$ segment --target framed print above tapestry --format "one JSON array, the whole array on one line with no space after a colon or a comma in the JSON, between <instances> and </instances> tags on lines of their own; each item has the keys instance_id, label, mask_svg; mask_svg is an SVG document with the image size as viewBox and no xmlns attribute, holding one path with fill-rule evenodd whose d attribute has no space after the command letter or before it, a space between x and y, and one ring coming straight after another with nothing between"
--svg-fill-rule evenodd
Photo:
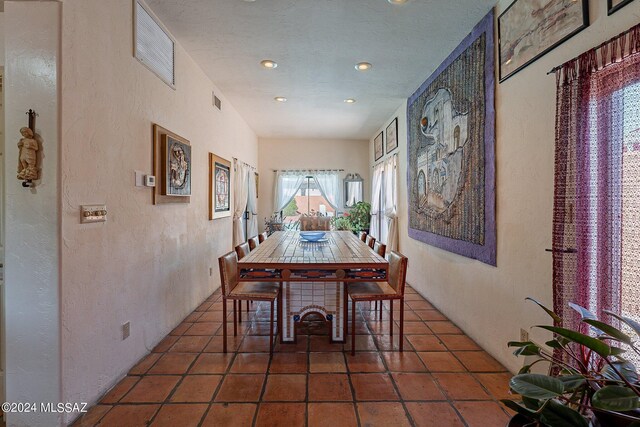
<instances>
[{"instance_id":1,"label":"framed print above tapestry","mask_svg":"<svg viewBox=\"0 0 640 427\"><path fill-rule=\"evenodd\" d=\"M209 220L227 217L231 216L230 203L231 162L212 153L209 153Z\"/></svg>"},{"instance_id":2,"label":"framed print above tapestry","mask_svg":"<svg viewBox=\"0 0 640 427\"><path fill-rule=\"evenodd\" d=\"M398 127L397 117L387 126L386 131L386 153L388 154L392 151L398 147L397 131Z\"/></svg>"},{"instance_id":3,"label":"framed print above tapestry","mask_svg":"<svg viewBox=\"0 0 640 427\"><path fill-rule=\"evenodd\" d=\"M192 174L191 149L189 141L182 137L156 124L153 124L153 138L152 142L153 152L153 174L157 179L157 185L153 188L153 204L176 203L189 203L191 194L191 178Z\"/></svg>"},{"instance_id":4,"label":"framed print above tapestry","mask_svg":"<svg viewBox=\"0 0 640 427\"><path fill-rule=\"evenodd\" d=\"M495 185L494 147L495 143L495 119L494 96L495 87L494 16L493 11L488 14L407 101L407 130L408 156L407 179L409 203L409 237L439 248L496 266Z\"/></svg>"},{"instance_id":5,"label":"framed print above tapestry","mask_svg":"<svg viewBox=\"0 0 640 427\"><path fill-rule=\"evenodd\" d=\"M617 11L628 4L634 0L607 0L608 10L608 15L610 15Z\"/></svg>"},{"instance_id":6,"label":"framed print above tapestry","mask_svg":"<svg viewBox=\"0 0 640 427\"><path fill-rule=\"evenodd\" d=\"M374 161L378 161L379 159L383 157L384 153L383 144L383 132L379 132L381 133L374 139Z\"/></svg>"},{"instance_id":7,"label":"framed print above tapestry","mask_svg":"<svg viewBox=\"0 0 640 427\"><path fill-rule=\"evenodd\" d=\"M500 82L504 81L536 60L578 33L589 25L588 0L516 0L498 17L499 63L499 70Z\"/></svg>"}]
</instances>

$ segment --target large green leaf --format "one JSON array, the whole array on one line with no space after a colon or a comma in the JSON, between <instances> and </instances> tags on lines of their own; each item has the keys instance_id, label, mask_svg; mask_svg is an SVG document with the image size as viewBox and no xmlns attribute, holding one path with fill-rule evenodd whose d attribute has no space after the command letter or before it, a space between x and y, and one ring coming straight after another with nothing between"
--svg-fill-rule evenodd
<instances>
[{"instance_id":1,"label":"large green leaf","mask_svg":"<svg viewBox=\"0 0 640 427\"><path fill-rule=\"evenodd\" d=\"M603 322L593 319L583 319L583 323L584 322L594 327L603 332L607 335L617 340L627 344L631 344L631 338L616 328Z\"/></svg>"},{"instance_id":2,"label":"large green leaf","mask_svg":"<svg viewBox=\"0 0 640 427\"><path fill-rule=\"evenodd\" d=\"M609 314L614 317L626 324L633 329L636 334L640 337L640 323L628 317L622 316L608 310L605 310L606 313Z\"/></svg>"},{"instance_id":3,"label":"large green leaf","mask_svg":"<svg viewBox=\"0 0 640 427\"><path fill-rule=\"evenodd\" d=\"M587 309L577 304L573 303L568 303L569 307L573 309L580 314L583 320L586 319L597 319L596 315Z\"/></svg>"},{"instance_id":4,"label":"large green leaf","mask_svg":"<svg viewBox=\"0 0 640 427\"><path fill-rule=\"evenodd\" d=\"M555 322L560 323L562 322L562 319L554 312L536 300L530 297L528 297L524 300L529 300L533 302L543 309Z\"/></svg>"},{"instance_id":5,"label":"large green leaf","mask_svg":"<svg viewBox=\"0 0 640 427\"><path fill-rule=\"evenodd\" d=\"M592 397L592 406L600 409L612 411L629 411L635 409L640 408L640 399L630 388L616 385L612 385L610 386L606 386L597 391Z\"/></svg>"},{"instance_id":6,"label":"large green leaf","mask_svg":"<svg viewBox=\"0 0 640 427\"><path fill-rule=\"evenodd\" d=\"M561 395L564 390L563 382L556 378L538 374L521 374L513 377L510 381L510 388L517 393L523 396L535 399L550 399Z\"/></svg>"},{"instance_id":7,"label":"large green leaf","mask_svg":"<svg viewBox=\"0 0 640 427\"><path fill-rule=\"evenodd\" d=\"M539 355L540 353L540 349L537 345L533 344L529 344L531 345L524 346L519 348L512 353L516 356L530 356Z\"/></svg>"},{"instance_id":8,"label":"large green leaf","mask_svg":"<svg viewBox=\"0 0 640 427\"><path fill-rule=\"evenodd\" d=\"M583 375L567 375L565 376L556 377L564 384L564 393L572 392L582 386L587 381Z\"/></svg>"},{"instance_id":9,"label":"large green leaf","mask_svg":"<svg viewBox=\"0 0 640 427\"><path fill-rule=\"evenodd\" d=\"M546 425L554 427L589 427L589 424L586 418L576 411L551 399L545 406L541 412L541 421Z\"/></svg>"},{"instance_id":10,"label":"large green leaf","mask_svg":"<svg viewBox=\"0 0 640 427\"><path fill-rule=\"evenodd\" d=\"M574 342L582 345L594 351L602 357L606 357L611 354L611 350L610 346L600 340L578 332L565 328L541 325L537 327L551 331Z\"/></svg>"}]
</instances>

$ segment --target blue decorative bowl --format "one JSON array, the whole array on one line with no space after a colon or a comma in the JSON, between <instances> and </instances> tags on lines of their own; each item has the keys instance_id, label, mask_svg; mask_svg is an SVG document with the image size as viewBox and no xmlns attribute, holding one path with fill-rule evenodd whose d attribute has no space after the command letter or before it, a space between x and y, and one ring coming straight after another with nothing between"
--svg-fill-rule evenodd
<instances>
[{"instance_id":1,"label":"blue decorative bowl","mask_svg":"<svg viewBox=\"0 0 640 427\"><path fill-rule=\"evenodd\" d=\"M316 242L324 238L326 234L326 232L320 231L302 231L304 232L300 232L300 237L305 240L308 241L312 242Z\"/></svg>"}]
</instances>

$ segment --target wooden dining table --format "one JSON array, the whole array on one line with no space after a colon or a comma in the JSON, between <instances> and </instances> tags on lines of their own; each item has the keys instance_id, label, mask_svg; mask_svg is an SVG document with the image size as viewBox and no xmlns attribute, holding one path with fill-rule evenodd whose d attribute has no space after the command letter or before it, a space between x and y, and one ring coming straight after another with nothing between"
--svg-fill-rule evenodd
<instances>
[{"instance_id":1,"label":"wooden dining table","mask_svg":"<svg viewBox=\"0 0 640 427\"><path fill-rule=\"evenodd\" d=\"M316 313L321 315L331 324L332 342L344 342L346 326L346 287L348 283L367 281L387 281L389 264L386 259L380 256L350 231L334 231L326 232L325 238L318 242L309 242L301 238L298 231L280 231L273 234L248 255L238 261L238 277L240 281L269 281L282 283L283 303L282 312L284 321L283 325L279 325L281 342L296 342L296 326L307 314Z\"/></svg>"}]
</instances>

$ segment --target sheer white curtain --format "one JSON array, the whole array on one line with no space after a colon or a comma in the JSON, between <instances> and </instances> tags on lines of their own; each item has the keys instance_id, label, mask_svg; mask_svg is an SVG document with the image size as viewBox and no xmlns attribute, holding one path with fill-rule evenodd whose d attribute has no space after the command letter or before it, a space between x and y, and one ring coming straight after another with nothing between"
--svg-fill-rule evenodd
<instances>
[{"instance_id":1,"label":"sheer white curtain","mask_svg":"<svg viewBox=\"0 0 640 427\"><path fill-rule=\"evenodd\" d=\"M384 194L385 196L385 216L388 222L388 233L386 241L387 249L397 251L399 238L398 227L397 209L398 201L398 155L394 155L386 160L384 164L385 188Z\"/></svg>"},{"instance_id":2,"label":"sheer white curtain","mask_svg":"<svg viewBox=\"0 0 640 427\"><path fill-rule=\"evenodd\" d=\"M249 166L237 160L234 160L235 164L234 183L234 201L233 224L233 237L234 247L247 240L244 234L242 219L247 205L249 193Z\"/></svg>"},{"instance_id":3,"label":"sheer white curtain","mask_svg":"<svg viewBox=\"0 0 640 427\"><path fill-rule=\"evenodd\" d=\"M249 217L247 227L247 237L251 237L258 234L258 210L257 191L255 170L252 168L248 168L248 195L247 210L249 213Z\"/></svg>"},{"instance_id":4,"label":"sheer white curtain","mask_svg":"<svg viewBox=\"0 0 640 427\"><path fill-rule=\"evenodd\" d=\"M309 171L311 176L314 178L322 194L327 201L334 209L339 210L341 196L340 198L341 180L338 171Z\"/></svg>"},{"instance_id":5,"label":"sheer white curtain","mask_svg":"<svg viewBox=\"0 0 640 427\"><path fill-rule=\"evenodd\" d=\"M375 237L380 237L380 220L378 212L380 208L380 196L382 189L382 176L384 168L384 164L382 163L375 166L373 172L373 174L371 204L371 213L370 234Z\"/></svg>"},{"instance_id":6,"label":"sheer white curtain","mask_svg":"<svg viewBox=\"0 0 640 427\"><path fill-rule=\"evenodd\" d=\"M306 171L278 171L276 177L276 181L274 195L274 212L280 212L288 205L295 196L300 186L308 175Z\"/></svg>"}]
</instances>

